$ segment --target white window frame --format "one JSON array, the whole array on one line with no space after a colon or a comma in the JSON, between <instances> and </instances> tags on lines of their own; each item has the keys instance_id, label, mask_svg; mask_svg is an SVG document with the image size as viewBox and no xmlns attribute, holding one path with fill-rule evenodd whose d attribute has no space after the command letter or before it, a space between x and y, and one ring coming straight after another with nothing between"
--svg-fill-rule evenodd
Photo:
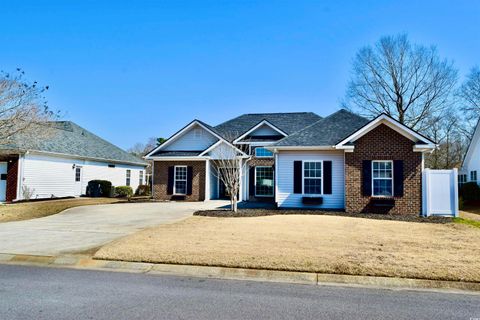
<instances>
[{"instance_id":1,"label":"white window frame","mask_svg":"<svg viewBox=\"0 0 480 320\"><path fill-rule=\"evenodd\" d=\"M323 177L324 171L323 160L303 160L302 163L302 193L303 195L307 195L316 196L323 195ZM321 169L320 167L321 172L321 176L319 177L305 177L305 163L321 163ZM305 193L305 178L312 179L321 179L320 190L322 191L319 193Z\"/></svg>"},{"instance_id":2,"label":"white window frame","mask_svg":"<svg viewBox=\"0 0 480 320\"><path fill-rule=\"evenodd\" d=\"M371 183L372 197L383 198L393 198L395 193L394 192L394 167L393 160L372 160L371 163ZM374 170L373 168L374 162L391 163L391 167L392 177L390 178L374 178ZM375 195L374 192L374 180L391 180L392 188L392 194L391 196L381 195Z\"/></svg>"},{"instance_id":3,"label":"white window frame","mask_svg":"<svg viewBox=\"0 0 480 320\"><path fill-rule=\"evenodd\" d=\"M255 153L255 157L260 158L273 158L274 156L272 151L272 155L270 156L261 156L257 155L257 150L260 149L264 149L268 151L270 151L265 148L266 147L260 146L258 146L254 149Z\"/></svg>"},{"instance_id":4,"label":"white window frame","mask_svg":"<svg viewBox=\"0 0 480 320\"><path fill-rule=\"evenodd\" d=\"M477 174L477 170L474 170L470 171L470 181L473 182L477 182L478 177ZM475 179L473 179L473 174L475 177Z\"/></svg>"},{"instance_id":5,"label":"white window frame","mask_svg":"<svg viewBox=\"0 0 480 320\"><path fill-rule=\"evenodd\" d=\"M174 171L173 190L173 194L176 195L185 195L187 194L188 186L188 176L187 178L188 173L188 169L186 165L176 165L178 166L174 166ZM180 179L177 181L185 181L185 193L177 193L176 189L177 175L176 177L177 168L185 168L185 179Z\"/></svg>"},{"instance_id":6,"label":"white window frame","mask_svg":"<svg viewBox=\"0 0 480 320\"><path fill-rule=\"evenodd\" d=\"M275 193L275 172L273 166L255 166L255 174L254 178L255 192L255 197L267 197L269 198L274 197ZM273 176L272 177L273 183L273 187L272 194L270 195L258 195L257 192L257 168L271 168Z\"/></svg>"},{"instance_id":7,"label":"white window frame","mask_svg":"<svg viewBox=\"0 0 480 320\"><path fill-rule=\"evenodd\" d=\"M131 171L130 169L126 169L126 182L125 180L126 184L125 185L127 186L131 186Z\"/></svg>"}]
</instances>

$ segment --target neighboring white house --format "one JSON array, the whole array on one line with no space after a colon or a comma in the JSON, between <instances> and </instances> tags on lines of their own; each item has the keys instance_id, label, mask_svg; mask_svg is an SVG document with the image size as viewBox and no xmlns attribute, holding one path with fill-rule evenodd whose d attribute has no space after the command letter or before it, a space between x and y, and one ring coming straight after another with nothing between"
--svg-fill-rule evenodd
<instances>
[{"instance_id":1,"label":"neighboring white house","mask_svg":"<svg viewBox=\"0 0 480 320\"><path fill-rule=\"evenodd\" d=\"M145 171L147 163L99 137L70 121L57 121L46 137L35 142L21 135L16 136L12 144L0 146L0 201L15 201L24 199L28 196L33 199L38 198L52 198L84 195L89 181L98 179L111 181L113 186L121 186L130 185L134 192L138 186L146 183Z\"/></svg>"},{"instance_id":2,"label":"neighboring white house","mask_svg":"<svg viewBox=\"0 0 480 320\"><path fill-rule=\"evenodd\" d=\"M460 185L467 182L474 182L478 183L478 173L480 170L480 122L478 122L473 136L468 148L461 168L458 177L458 181Z\"/></svg>"}]
</instances>

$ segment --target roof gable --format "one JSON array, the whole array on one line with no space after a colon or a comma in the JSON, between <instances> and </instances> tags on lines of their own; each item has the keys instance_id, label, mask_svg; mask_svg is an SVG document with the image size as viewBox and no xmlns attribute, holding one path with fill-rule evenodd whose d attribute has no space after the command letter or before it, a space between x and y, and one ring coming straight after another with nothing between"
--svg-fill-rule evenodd
<instances>
[{"instance_id":1,"label":"roof gable","mask_svg":"<svg viewBox=\"0 0 480 320\"><path fill-rule=\"evenodd\" d=\"M269 113L245 114L217 125L214 129L228 141L233 141L245 133L264 120L276 128L289 135L302 129L322 118L313 112L295 112L293 113Z\"/></svg>"},{"instance_id":2,"label":"roof gable","mask_svg":"<svg viewBox=\"0 0 480 320\"><path fill-rule=\"evenodd\" d=\"M373 130L382 124L387 126L414 142L415 144L420 145L425 149L435 149L435 142L417 132L405 125L401 123L386 114L382 114L367 123L351 134L344 138L336 144L336 148L342 148L352 143L369 132Z\"/></svg>"},{"instance_id":3,"label":"roof gable","mask_svg":"<svg viewBox=\"0 0 480 320\"><path fill-rule=\"evenodd\" d=\"M276 127L272 124L266 120L261 121L232 142L237 143L243 140L246 142L250 141L250 139L254 138L265 138L270 139L270 137L274 137L279 136L284 137L288 135L287 133Z\"/></svg>"}]
</instances>

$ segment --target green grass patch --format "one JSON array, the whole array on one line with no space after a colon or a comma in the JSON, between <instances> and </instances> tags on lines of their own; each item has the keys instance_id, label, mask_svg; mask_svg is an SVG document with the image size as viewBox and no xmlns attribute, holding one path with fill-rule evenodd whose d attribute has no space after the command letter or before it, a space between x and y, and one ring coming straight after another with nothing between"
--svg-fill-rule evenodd
<instances>
[{"instance_id":1,"label":"green grass patch","mask_svg":"<svg viewBox=\"0 0 480 320\"><path fill-rule=\"evenodd\" d=\"M475 221L475 220L460 218L456 217L452 220L456 223L469 225L475 227L480 228L480 221Z\"/></svg>"}]
</instances>

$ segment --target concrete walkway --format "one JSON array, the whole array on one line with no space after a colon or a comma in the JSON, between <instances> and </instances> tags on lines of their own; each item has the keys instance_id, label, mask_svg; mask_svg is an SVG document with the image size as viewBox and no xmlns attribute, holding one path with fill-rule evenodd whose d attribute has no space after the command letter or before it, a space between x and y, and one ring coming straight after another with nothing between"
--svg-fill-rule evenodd
<instances>
[{"instance_id":1,"label":"concrete walkway","mask_svg":"<svg viewBox=\"0 0 480 320\"><path fill-rule=\"evenodd\" d=\"M226 205L228 201L209 201L201 202L128 203L77 207L66 210L62 213L46 217L24 221L0 223L0 253L36 255L56 255L68 253L80 253L100 246L119 238L138 231L142 229L160 224L171 223L181 220L190 216L197 210L204 209L211 209Z\"/></svg>"}]
</instances>

